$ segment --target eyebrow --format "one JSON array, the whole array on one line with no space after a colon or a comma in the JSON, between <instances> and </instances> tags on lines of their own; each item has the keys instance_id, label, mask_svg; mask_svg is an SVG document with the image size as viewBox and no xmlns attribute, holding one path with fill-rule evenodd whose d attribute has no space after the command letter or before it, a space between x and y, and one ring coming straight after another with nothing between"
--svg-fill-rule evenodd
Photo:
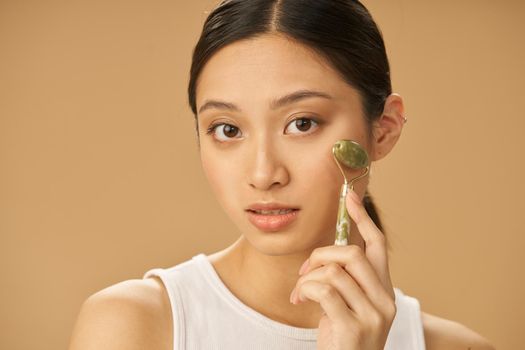
<instances>
[{"instance_id":1,"label":"eyebrow","mask_svg":"<svg viewBox=\"0 0 525 350\"><path fill-rule=\"evenodd\" d=\"M333 99L331 95L320 91L308 90L304 89L293 92L271 101L270 106L272 110L294 103L307 98L318 97L318 98ZM206 102L201 106L199 110L199 114L208 109L216 108L217 109L224 109L238 112L242 112L240 108L234 104L230 102L221 101L217 100L206 100Z\"/></svg>"}]
</instances>

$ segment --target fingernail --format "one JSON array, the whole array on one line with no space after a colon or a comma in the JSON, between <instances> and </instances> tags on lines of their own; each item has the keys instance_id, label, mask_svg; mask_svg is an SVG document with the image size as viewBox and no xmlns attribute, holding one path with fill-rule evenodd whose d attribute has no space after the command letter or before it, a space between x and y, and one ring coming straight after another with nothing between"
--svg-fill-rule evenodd
<instances>
[{"instance_id":1,"label":"fingernail","mask_svg":"<svg viewBox=\"0 0 525 350\"><path fill-rule=\"evenodd\" d=\"M302 265L299 271L299 275L301 275L306 271L309 264L309 259L307 259Z\"/></svg>"},{"instance_id":2,"label":"fingernail","mask_svg":"<svg viewBox=\"0 0 525 350\"><path fill-rule=\"evenodd\" d=\"M361 203L361 201L358 195L353 189L349 189L348 194L353 201L359 204Z\"/></svg>"}]
</instances>

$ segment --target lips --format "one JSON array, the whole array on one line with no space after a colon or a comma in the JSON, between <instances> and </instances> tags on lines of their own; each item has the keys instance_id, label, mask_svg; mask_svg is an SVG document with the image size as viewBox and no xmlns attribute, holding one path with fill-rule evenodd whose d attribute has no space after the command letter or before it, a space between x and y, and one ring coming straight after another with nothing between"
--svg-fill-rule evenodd
<instances>
[{"instance_id":1,"label":"lips","mask_svg":"<svg viewBox=\"0 0 525 350\"><path fill-rule=\"evenodd\" d=\"M264 210L258 212L254 210L248 209L246 211L248 216L248 220L256 227L260 230L266 232L275 232L280 231L295 221L300 211L299 209L290 209L278 208L280 209L273 209L278 211L276 215L274 211L269 212Z\"/></svg>"},{"instance_id":2,"label":"lips","mask_svg":"<svg viewBox=\"0 0 525 350\"><path fill-rule=\"evenodd\" d=\"M254 212L258 214L265 215L279 215L286 214L295 210L298 210L296 209L286 209L280 208L282 209L264 210L265 209L260 210L256 210L248 209L249 211Z\"/></svg>"},{"instance_id":3,"label":"lips","mask_svg":"<svg viewBox=\"0 0 525 350\"><path fill-rule=\"evenodd\" d=\"M246 210L256 211L267 210L275 210L294 209L301 209L297 206L291 205L283 203L275 202L260 202L258 203L254 203L249 206Z\"/></svg>"}]
</instances>

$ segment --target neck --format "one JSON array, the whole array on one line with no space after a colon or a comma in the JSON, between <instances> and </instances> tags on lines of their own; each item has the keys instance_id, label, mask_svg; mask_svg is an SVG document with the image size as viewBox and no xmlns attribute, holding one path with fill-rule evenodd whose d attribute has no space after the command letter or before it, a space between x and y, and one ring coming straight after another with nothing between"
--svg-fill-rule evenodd
<instances>
[{"instance_id":1,"label":"neck","mask_svg":"<svg viewBox=\"0 0 525 350\"><path fill-rule=\"evenodd\" d=\"M246 305L258 312L278 322L301 328L317 328L323 311L317 302L309 301L296 305L291 304L289 300L290 294L295 286L299 276L298 272L302 264L309 256L311 251L288 255L273 256L264 254L256 250L242 235L237 241L225 249L209 256L209 259L222 281L233 294ZM353 234L354 240L351 244L358 244L363 248L364 244L359 234ZM358 232L355 226L351 228L351 232Z\"/></svg>"}]
</instances>

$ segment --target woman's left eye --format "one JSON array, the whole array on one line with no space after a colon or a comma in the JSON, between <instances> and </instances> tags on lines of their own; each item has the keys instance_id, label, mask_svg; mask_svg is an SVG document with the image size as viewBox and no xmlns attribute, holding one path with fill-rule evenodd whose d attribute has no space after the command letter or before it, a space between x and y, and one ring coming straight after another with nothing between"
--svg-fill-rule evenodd
<instances>
[{"instance_id":1,"label":"woman's left eye","mask_svg":"<svg viewBox=\"0 0 525 350\"><path fill-rule=\"evenodd\" d=\"M312 123L316 124L314 128L319 126L317 125L321 124L317 120L309 118L299 118L292 120L288 125L286 129L287 131L291 125L293 127L300 132L297 133L308 133L306 132L313 128L312 127Z\"/></svg>"}]
</instances>

